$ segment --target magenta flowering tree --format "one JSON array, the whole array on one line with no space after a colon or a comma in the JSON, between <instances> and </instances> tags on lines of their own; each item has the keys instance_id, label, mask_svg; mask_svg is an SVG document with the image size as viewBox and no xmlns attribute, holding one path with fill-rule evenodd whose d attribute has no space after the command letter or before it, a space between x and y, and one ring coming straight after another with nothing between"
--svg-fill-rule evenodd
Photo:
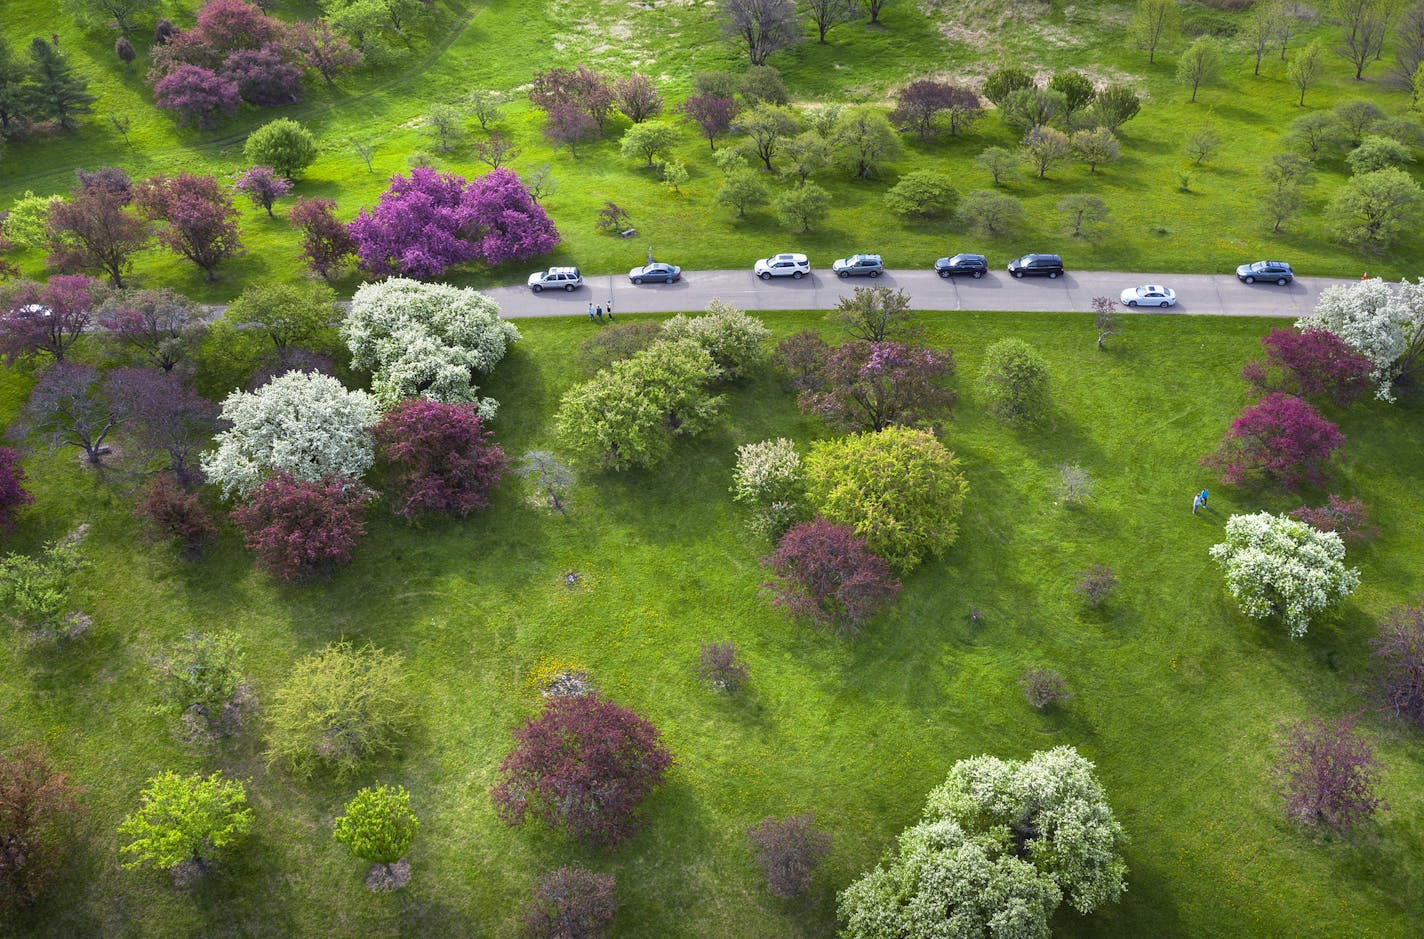
<instances>
[{"instance_id":1,"label":"magenta flowering tree","mask_svg":"<svg viewBox=\"0 0 1424 939\"><path fill-rule=\"evenodd\" d=\"M173 111L177 114L179 124L205 130L215 127L221 117L230 117L235 113L241 99L237 83L209 69L189 64L178 66L158 81L154 87L155 103L160 108Z\"/></svg>"},{"instance_id":2,"label":"magenta flowering tree","mask_svg":"<svg viewBox=\"0 0 1424 939\"><path fill-rule=\"evenodd\" d=\"M456 264L474 261L496 264L532 257L549 251L559 240L556 229L513 172L501 168L469 184L460 176L417 167L407 177L396 173L374 210L363 210L348 227L363 267L377 275L438 276Z\"/></svg>"},{"instance_id":3,"label":"magenta flowering tree","mask_svg":"<svg viewBox=\"0 0 1424 939\"><path fill-rule=\"evenodd\" d=\"M21 281L0 300L0 352L9 363L26 356L48 356L58 362L64 361L67 353L91 323L94 311L101 298L102 286L94 279L84 275L56 275L42 285L29 281Z\"/></svg>"},{"instance_id":4,"label":"magenta flowering tree","mask_svg":"<svg viewBox=\"0 0 1424 939\"><path fill-rule=\"evenodd\" d=\"M21 465L21 455L19 451L9 447L0 447L0 531L7 533L13 531L19 510L25 505L33 503L33 496L25 490L23 485L27 477Z\"/></svg>"},{"instance_id":5,"label":"magenta flowering tree","mask_svg":"<svg viewBox=\"0 0 1424 939\"><path fill-rule=\"evenodd\" d=\"M275 43L267 43L259 48L235 50L227 55L223 62L221 74L236 83L241 99L257 106L268 106L291 103L300 99L302 92L302 69L288 61L283 49Z\"/></svg>"},{"instance_id":6,"label":"magenta flowering tree","mask_svg":"<svg viewBox=\"0 0 1424 939\"><path fill-rule=\"evenodd\" d=\"M1261 390L1285 390L1310 398L1325 399L1339 406L1348 406L1371 386L1370 376L1376 364L1333 333L1322 329L1297 330L1284 328L1273 330L1261 340L1266 353L1265 361L1254 360L1243 367L1243 378Z\"/></svg>"},{"instance_id":7,"label":"magenta flowering tree","mask_svg":"<svg viewBox=\"0 0 1424 939\"><path fill-rule=\"evenodd\" d=\"M1219 471L1226 483L1240 485L1257 480L1273 481L1293 490L1306 483L1320 487L1328 481L1330 465L1336 450L1343 446L1345 438L1336 425L1326 420L1306 402L1295 396L1274 392L1244 410L1233 423L1216 450L1202 458L1203 464Z\"/></svg>"},{"instance_id":8,"label":"magenta flowering tree","mask_svg":"<svg viewBox=\"0 0 1424 939\"><path fill-rule=\"evenodd\" d=\"M484 428L474 405L444 403L421 398L405 400L382 417L374 432L381 459L391 470L396 513L408 518L427 511L467 515L472 511L489 507L489 495L507 468L507 457Z\"/></svg>"},{"instance_id":9,"label":"magenta flowering tree","mask_svg":"<svg viewBox=\"0 0 1424 939\"><path fill-rule=\"evenodd\" d=\"M293 183L268 166L254 166L242 174L234 184L234 189L246 195L253 203L266 210L269 217L274 217L272 209L276 200L289 194L293 187Z\"/></svg>"},{"instance_id":10,"label":"magenta flowering tree","mask_svg":"<svg viewBox=\"0 0 1424 939\"><path fill-rule=\"evenodd\" d=\"M951 353L898 342L851 340L832 351L820 372L822 387L802 392L798 399L800 407L850 431L881 430L893 424L908 425L935 419L953 405L957 395L943 383L954 374L954 361Z\"/></svg>"}]
</instances>

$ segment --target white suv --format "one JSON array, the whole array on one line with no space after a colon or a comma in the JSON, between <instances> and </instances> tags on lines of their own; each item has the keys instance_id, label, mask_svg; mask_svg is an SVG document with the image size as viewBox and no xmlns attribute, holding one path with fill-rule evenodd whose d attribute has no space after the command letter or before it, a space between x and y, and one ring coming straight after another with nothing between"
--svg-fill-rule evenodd
<instances>
[{"instance_id":1,"label":"white suv","mask_svg":"<svg viewBox=\"0 0 1424 939\"><path fill-rule=\"evenodd\" d=\"M802 276L810 273L809 263L806 255L797 253L784 253L756 261L754 271L761 279L768 280L774 276L788 276L799 280Z\"/></svg>"},{"instance_id":2,"label":"white suv","mask_svg":"<svg viewBox=\"0 0 1424 939\"><path fill-rule=\"evenodd\" d=\"M561 288L569 292L580 286L582 282L581 273L577 267L552 267L546 271L536 272L530 275L527 282L529 287L537 294L544 289L557 289Z\"/></svg>"}]
</instances>

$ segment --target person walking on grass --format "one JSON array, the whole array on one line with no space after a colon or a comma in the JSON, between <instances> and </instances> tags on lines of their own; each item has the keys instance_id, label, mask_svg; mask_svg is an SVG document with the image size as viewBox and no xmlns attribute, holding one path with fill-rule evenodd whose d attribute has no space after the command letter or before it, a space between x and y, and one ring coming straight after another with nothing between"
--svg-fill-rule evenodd
<instances>
[{"instance_id":1,"label":"person walking on grass","mask_svg":"<svg viewBox=\"0 0 1424 939\"><path fill-rule=\"evenodd\" d=\"M1192 506L1192 514L1196 515L1199 509L1203 508L1204 502L1201 492L1194 495Z\"/></svg>"},{"instance_id":2,"label":"person walking on grass","mask_svg":"<svg viewBox=\"0 0 1424 939\"><path fill-rule=\"evenodd\" d=\"M1200 494L1201 505L1203 509L1207 508L1209 493L1207 489L1204 487Z\"/></svg>"}]
</instances>

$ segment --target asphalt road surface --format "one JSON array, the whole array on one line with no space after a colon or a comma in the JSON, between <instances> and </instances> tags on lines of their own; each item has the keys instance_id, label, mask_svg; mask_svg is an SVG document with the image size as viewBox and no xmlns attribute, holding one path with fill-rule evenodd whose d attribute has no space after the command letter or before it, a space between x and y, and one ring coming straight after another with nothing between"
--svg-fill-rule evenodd
<instances>
[{"instance_id":1,"label":"asphalt road surface","mask_svg":"<svg viewBox=\"0 0 1424 939\"><path fill-rule=\"evenodd\" d=\"M763 282L749 270L685 271L679 283L632 285L626 275L602 275L586 278L583 286L571 292L546 290L537 295L524 285L484 289L508 317L586 315L588 303L606 304L611 297L615 312L700 312L715 298L749 311L788 309L831 309L857 286L881 286L903 289L911 296L911 309L967 311L1090 312L1092 299L1098 295L1118 299L1123 289L1146 284L1163 284L1177 291L1178 304L1165 310L1137 308L1139 312L1166 315L1200 315L1297 317L1312 310L1319 292L1327 286L1350 281L1299 276L1289 285L1239 283L1234 274L1198 275L1069 271L1058 278L1014 278L1005 271L992 271L979 280L966 277L942 279L931 270L888 270L878 277L839 278L827 270L816 271L798 281L782 277Z\"/></svg>"}]
</instances>

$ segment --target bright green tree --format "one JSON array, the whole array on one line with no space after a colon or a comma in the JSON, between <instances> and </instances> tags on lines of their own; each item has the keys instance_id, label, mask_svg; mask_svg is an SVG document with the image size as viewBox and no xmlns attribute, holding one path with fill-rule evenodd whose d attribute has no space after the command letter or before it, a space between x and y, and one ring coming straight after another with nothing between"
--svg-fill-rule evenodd
<instances>
[{"instance_id":1,"label":"bright green tree","mask_svg":"<svg viewBox=\"0 0 1424 939\"><path fill-rule=\"evenodd\" d=\"M1179 83L1190 87L1192 92L1190 101L1195 103L1200 86L1214 83L1219 79L1221 67L1220 44L1211 35L1204 35L1197 38L1178 59L1176 76Z\"/></svg>"},{"instance_id":2,"label":"bright green tree","mask_svg":"<svg viewBox=\"0 0 1424 939\"><path fill-rule=\"evenodd\" d=\"M1040 419L1047 407L1049 374L1046 362L1034 348L1022 340L1010 337L995 342L987 348L979 381L980 392L986 407L1002 419L1013 423L1028 424Z\"/></svg>"},{"instance_id":3,"label":"bright green tree","mask_svg":"<svg viewBox=\"0 0 1424 939\"><path fill-rule=\"evenodd\" d=\"M235 325L262 332L272 341L277 352L281 353L292 347L308 346L325 337L331 330L338 316L335 291L324 283L270 281L251 284L232 302L226 313L227 319Z\"/></svg>"},{"instance_id":4,"label":"bright green tree","mask_svg":"<svg viewBox=\"0 0 1424 939\"><path fill-rule=\"evenodd\" d=\"M209 778L166 771L150 779L142 794L140 807L121 822L117 832L131 840L119 850L131 857L122 865L127 868L147 866L162 870L171 870L187 862L204 869L214 852L235 842L251 828L252 819L243 784L214 772Z\"/></svg>"},{"instance_id":5,"label":"bright green tree","mask_svg":"<svg viewBox=\"0 0 1424 939\"><path fill-rule=\"evenodd\" d=\"M410 793L402 786L377 785L373 788L363 788L345 807L345 814L335 820L334 837L336 841L347 846L355 857L380 865L393 865L406 855L418 829L418 820L410 805Z\"/></svg>"},{"instance_id":6,"label":"bright green tree","mask_svg":"<svg viewBox=\"0 0 1424 939\"><path fill-rule=\"evenodd\" d=\"M1327 218L1333 233L1339 240L1367 250L1383 250L1418 220L1424 195L1419 185L1408 172L1397 167L1387 168L1351 177L1337 192L1327 211Z\"/></svg>"},{"instance_id":7,"label":"bright green tree","mask_svg":"<svg viewBox=\"0 0 1424 939\"><path fill-rule=\"evenodd\" d=\"M1325 49L1320 40L1316 39L1304 48L1297 51L1290 59L1287 66L1287 79L1299 92L1298 106L1304 106L1306 92L1318 81L1325 55Z\"/></svg>"},{"instance_id":8,"label":"bright green tree","mask_svg":"<svg viewBox=\"0 0 1424 939\"><path fill-rule=\"evenodd\" d=\"M676 142L676 131L670 123L662 121L648 121L631 126L624 134L620 143L620 152L624 158L636 158L644 160L645 167L652 168L658 156L665 156Z\"/></svg>"},{"instance_id":9,"label":"bright green tree","mask_svg":"<svg viewBox=\"0 0 1424 939\"><path fill-rule=\"evenodd\" d=\"M837 162L858 178L869 178L878 174L885 164L898 158L902 149L897 133L884 112L878 108L866 105L847 109L836 120L831 140Z\"/></svg>"},{"instance_id":10,"label":"bright green tree","mask_svg":"<svg viewBox=\"0 0 1424 939\"><path fill-rule=\"evenodd\" d=\"M244 156L249 164L271 166L291 181L313 162L317 155L317 147L315 139L311 132L297 122L289 118L279 118L251 132L244 147Z\"/></svg>"},{"instance_id":11,"label":"bright green tree","mask_svg":"<svg viewBox=\"0 0 1424 939\"><path fill-rule=\"evenodd\" d=\"M917 170L903 176L885 195L885 206L895 214L908 217L929 218L951 214L957 205L958 195L948 175L930 170Z\"/></svg>"},{"instance_id":12,"label":"bright green tree","mask_svg":"<svg viewBox=\"0 0 1424 939\"><path fill-rule=\"evenodd\" d=\"M715 198L716 204L735 210L738 218L744 217L748 208L755 208L766 203L769 197L769 192L757 171L744 167L736 169L729 173Z\"/></svg>"},{"instance_id":13,"label":"bright green tree","mask_svg":"<svg viewBox=\"0 0 1424 939\"><path fill-rule=\"evenodd\" d=\"M830 204L830 195L826 190L816 184L809 182L781 193L773 203L779 220L788 227L807 232L829 214Z\"/></svg>"},{"instance_id":14,"label":"bright green tree","mask_svg":"<svg viewBox=\"0 0 1424 939\"><path fill-rule=\"evenodd\" d=\"M1181 11L1177 0L1140 0L1129 26L1129 35L1139 48L1149 52L1149 64L1155 63L1155 52L1174 43L1180 32Z\"/></svg>"}]
</instances>

